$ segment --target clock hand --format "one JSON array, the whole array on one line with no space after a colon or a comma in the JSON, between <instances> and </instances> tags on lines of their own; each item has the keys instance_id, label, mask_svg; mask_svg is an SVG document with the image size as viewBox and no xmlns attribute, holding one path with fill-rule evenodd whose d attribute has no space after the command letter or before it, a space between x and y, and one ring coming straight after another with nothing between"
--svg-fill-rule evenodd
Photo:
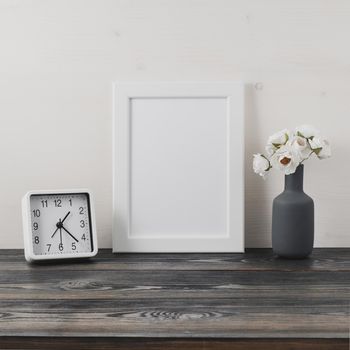
<instances>
[{"instance_id":1,"label":"clock hand","mask_svg":"<svg viewBox=\"0 0 350 350\"><path fill-rule=\"evenodd\" d=\"M63 226L62 225L62 229L68 233L76 242L79 242L67 229Z\"/></svg>"},{"instance_id":2,"label":"clock hand","mask_svg":"<svg viewBox=\"0 0 350 350\"><path fill-rule=\"evenodd\" d=\"M51 238L53 238L57 231L58 231L59 227L58 226L52 235Z\"/></svg>"},{"instance_id":3,"label":"clock hand","mask_svg":"<svg viewBox=\"0 0 350 350\"><path fill-rule=\"evenodd\" d=\"M62 229L63 228L59 227L60 235L60 243L62 246Z\"/></svg>"},{"instance_id":4,"label":"clock hand","mask_svg":"<svg viewBox=\"0 0 350 350\"><path fill-rule=\"evenodd\" d=\"M60 219L61 224L63 224L63 223L70 213L70 210L65 216L62 221Z\"/></svg>"}]
</instances>

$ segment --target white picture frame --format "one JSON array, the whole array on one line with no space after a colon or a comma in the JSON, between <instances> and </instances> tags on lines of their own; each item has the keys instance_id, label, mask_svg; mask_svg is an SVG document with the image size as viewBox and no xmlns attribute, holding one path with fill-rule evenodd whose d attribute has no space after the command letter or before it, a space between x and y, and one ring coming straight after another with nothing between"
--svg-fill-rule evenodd
<instances>
[{"instance_id":1,"label":"white picture frame","mask_svg":"<svg viewBox=\"0 0 350 350\"><path fill-rule=\"evenodd\" d=\"M114 107L113 132L113 252L244 252L244 246L244 85L239 82L115 82L113 86Z\"/></svg>"}]
</instances>

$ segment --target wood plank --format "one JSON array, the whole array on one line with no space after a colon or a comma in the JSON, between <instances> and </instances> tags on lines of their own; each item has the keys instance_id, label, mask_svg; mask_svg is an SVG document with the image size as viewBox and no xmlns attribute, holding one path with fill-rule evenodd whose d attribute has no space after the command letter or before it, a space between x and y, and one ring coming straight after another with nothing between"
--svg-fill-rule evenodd
<instances>
[{"instance_id":1,"label":"wood plank","mask_svg":"<svg viewBox=\"0 0 350 350\"><path fill-rule=\"evenodd\" d=\"M36 338L30 337L0 337L0 349L47 350L47 349L56 350L66 349L103 350L162 350L166 349L171 350L241 350L244 348L252 350L296 350L300 349L307 350L348 350L350 342L346 339L246 339L223 339L219 340L207 339L191 339L141 338L137 339L133 338L103 338L83 337L79 338L49 337Z\"/></svg>"},{"instance_id":2,"label":"wood plank","mask_svg":"<svg viewBox=\"0 0 350 350\"><path fill-rule=\"evenodd\" d=\"M48 266L54 266L54 270L79 270L83 271L88 270L120 270L124 271L133 270L188 270L192 271L196 270L211 271L215 270L223 271L225 270L232 271L305 271L309 272L316 271L350 271L350 249L346 248L320 248L314 250L312 255L309 259L301 260L293 260L281 259L274 256L271 249L247 249L246 253L226 254L209 253L211 254L188 253L184 254L180 253L176 254L130 254L126 253L118 254L113 254L111 249L100 249L96 258L79 262L79 261L46 262L42 264L28 265L24 259L23 251L16 249L1 250L0 259L0 271L12 271L21 270L26 271L44 269Z\"/></svg>"},{"instance_id":3,"label":"wood plank","mask_svg":"<svg viewBox=\"0 0 350 350\"><path fill-rule=\"evenodd\" d=\"M133 336L156 337L160 335L166 337L210 337L214 338L227 337L231 338L240 337L289 337L346 338L348 334L348 315L346 307L334 304L323 306L321 302L311 305L297 303L288 305L261 302L260 305L250 305L245 302L234 302L230 299L217 301L213 300L207 301L177 299L165 300L145 300L121 301L117 300L105 301L86 300L73 302L65 300L50 301L32 300L21 303L17 302L5 302L1 304L0 335L10 336L44 336L48 334L58 336L83 336L87 334L91 336Z\"/></svg>"},{"instance_id":4,"label":"wood plank","mask_svg":"<svg viewBox=\"0 0 350 350\"><path fill-rule=\"evenodd\" d=\"M128 299L139 298L161 298L180 297L187 298L226 298L233 295L238 298L242 296L251 299L262 297L266 298L280 296L282 291L287 299L304 295L308 298L338 298L347 300L349 293L350 272L319 272L315 274L304 272L285 272L269 271L265 272L229 271L214 272L208 271L159 271L155 274L151 271L83 271L85 272L71 270L55 272L49 266L45 269L33 270L29 273L24 271L1 272L0 277L0 299L10 298L16 300L39 298L52 299L89 299L124 298Z\"/></svg>"},{"instance_id":5,"label":"wood plank","mask_svg":"<svg viewBox=\"0 0 350 350\"><path fill-rule=\"evenodd\" d=\"M278 288L277 286L261 285L246 287L240 287L235 284L230 283L204 288L195 289L188 286L170 288L165 286L155 285L140 285L131 286L111 287L110 284L102 285L98 285L85 281L81 283L78 281L66 282L72 284L72 289L64 291L59 287L50 289L50 287L33 285L18 285L10 284L5 287L0 286L0 302L7 299L23 301L35 299L40 300L65 300L69 299L76 300L85 300L127 299L129 300L140 299L146 300L150 298L164 299L173 298L178 298L180 292L184 299L190 299L194 298L205 301L205 299L213 298L218 299L233 297L237 299L242 298L250 302L256 298L265 300L278 297L286 302L295 300L299 300L303 296L308 300L319 299L327 303L327 300L338 300L343 302L349 300L349 289L345 287L331 286L323 286L321 289L316 286L309 285L308 288L300 286L293 287L289 285ZM86 290L82 290L83 286L86 286ZM63 282L62 286L66 288ZM75 289L73 285L77 286Z\"/></svg>"},{"instance_id":6,"label":"wood plank","mask_svg":"<svg viewBox=\"0 0 350 350\"><path fill-rule=\"evenodd\" d=\"M198 289L200 286L217 285L225 285L235 283L242 284L250 286L266 284L272 284L278 286L284 286L287 284L296 285L302 285L307 282L317 285L323 285L333 283L338 286L348 286L350 272L336 272L322 271L315 273L303 272L267 271L263 272L253 271L191 271L187 270L181 271L168 271L160 270L155 273L152 271L114 271L94 270L84 271L64 270L57 272L49 266L44 269L27 271L16 271L2 272L0 275L0 283L5 285L10 283L29 284L67 283L67 286L62 285L62 289L79 288L79 281L85 281L81 287L85 289L89 281L96 282L95 288L98 288L98 282L103 282L102 289L106 288L106 284L112 286L130 286L142 284L151 286L156 285L177 285L181 283L188 285L194 284ZM95 287L92 283L91 287Z\"/></svg>"}]
</instances>

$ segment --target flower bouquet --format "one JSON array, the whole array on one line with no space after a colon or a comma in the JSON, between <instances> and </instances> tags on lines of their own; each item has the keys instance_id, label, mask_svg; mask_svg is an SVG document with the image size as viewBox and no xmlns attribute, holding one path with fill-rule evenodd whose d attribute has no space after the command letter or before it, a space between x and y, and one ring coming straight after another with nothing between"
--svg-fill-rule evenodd
<instances>
[{"instance_id":1,"label":"flower bouquet","mask_svg":"<svg viewBox=\"0 0 350 350\"><path fill-rule=\"evenodd\" d=\"M280 131L269 137L266 147L266 155L258 153L254 155L253 164L253 168L256 173L265 178L270 169L275 168L281 170L285 175L289 175L295 173L297 167L314 154L320 159L324 159L331 156L331 150L329 142L325 139L321 137L319 131L312 126L307 125L303 125L296 128L294 133L293 133L286 129Z\"/></svg>"}]
</instances>

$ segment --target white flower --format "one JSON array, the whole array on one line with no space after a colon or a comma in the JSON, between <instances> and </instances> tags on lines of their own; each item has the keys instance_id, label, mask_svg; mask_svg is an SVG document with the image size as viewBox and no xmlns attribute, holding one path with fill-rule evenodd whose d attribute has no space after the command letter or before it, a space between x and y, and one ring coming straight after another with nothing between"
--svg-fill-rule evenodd
<instances>
[{"instance_id":1,"label":"white flower","mask_svg":"<svg viewBox=\"0 0 350 350\"><path fill-rule=\"evenodd\" d=\"M300 155L298 151L291 143L292 142L288 142L279 148L274 154L271 159L272 166L282 171L287 175L294 173L301 161Z\"/></svg>"},{"instance_id":2,"label":"white flower","mask_svg":"<svg viewBox=\"0 0 350 350\"><path fill-rule=\"evenodd\" d=\"M308 158L312 152L312 151L309 145L308 140L300 136L294 136L290 142L291 142L291 144L299 154L300 158L303 160Z\"/></svg>"},{"instance_id":3,"label":"white flower","mask_svg":"<svg viewBox=\"0 0 350 350\"><path fill-rule=\"evenodd\" d=\"M308 139L319 135L319 131L314 127L310 125L300 125L302 126L297 127L295 131L295 133L297 136L301 136Z\"/></svg>"},{"instance_id":4,"label":"white flower","mask_svg":"<svg viewBox=\"0 0 350 350\"><path fill-rule=\"evenodd\" d=\"M265 178L266 174L270 167L270 163L269 160L262 155L260 154L254 154L253 163L253 169L256 174L258 174L264 178Z\"/></svg>"},{"instance_id":5,"label":"white flower","mask_svg":"<svg viewBox=\"0 0 350 350\"><path fill-rule=\"evenodd\" d=\"M287 129L283 129L270 136L267 142L266 150L269 156L273 156L271 155L280 147L285 144L289 140L290 136L290 131Z\"/></svg>"},{"instance_id":6,"label":"white flower","mask_svg":"<svg viewBox=\"0 0 350 350\"><path fill-rule=\"evenodd\" d=\"M312 149L315 153L319 159L325 159L331 157L331 149L330 144L327 140L319 138L320 137L314 137L313 139L309 141Z\"/></svg>"}]
</instances>

